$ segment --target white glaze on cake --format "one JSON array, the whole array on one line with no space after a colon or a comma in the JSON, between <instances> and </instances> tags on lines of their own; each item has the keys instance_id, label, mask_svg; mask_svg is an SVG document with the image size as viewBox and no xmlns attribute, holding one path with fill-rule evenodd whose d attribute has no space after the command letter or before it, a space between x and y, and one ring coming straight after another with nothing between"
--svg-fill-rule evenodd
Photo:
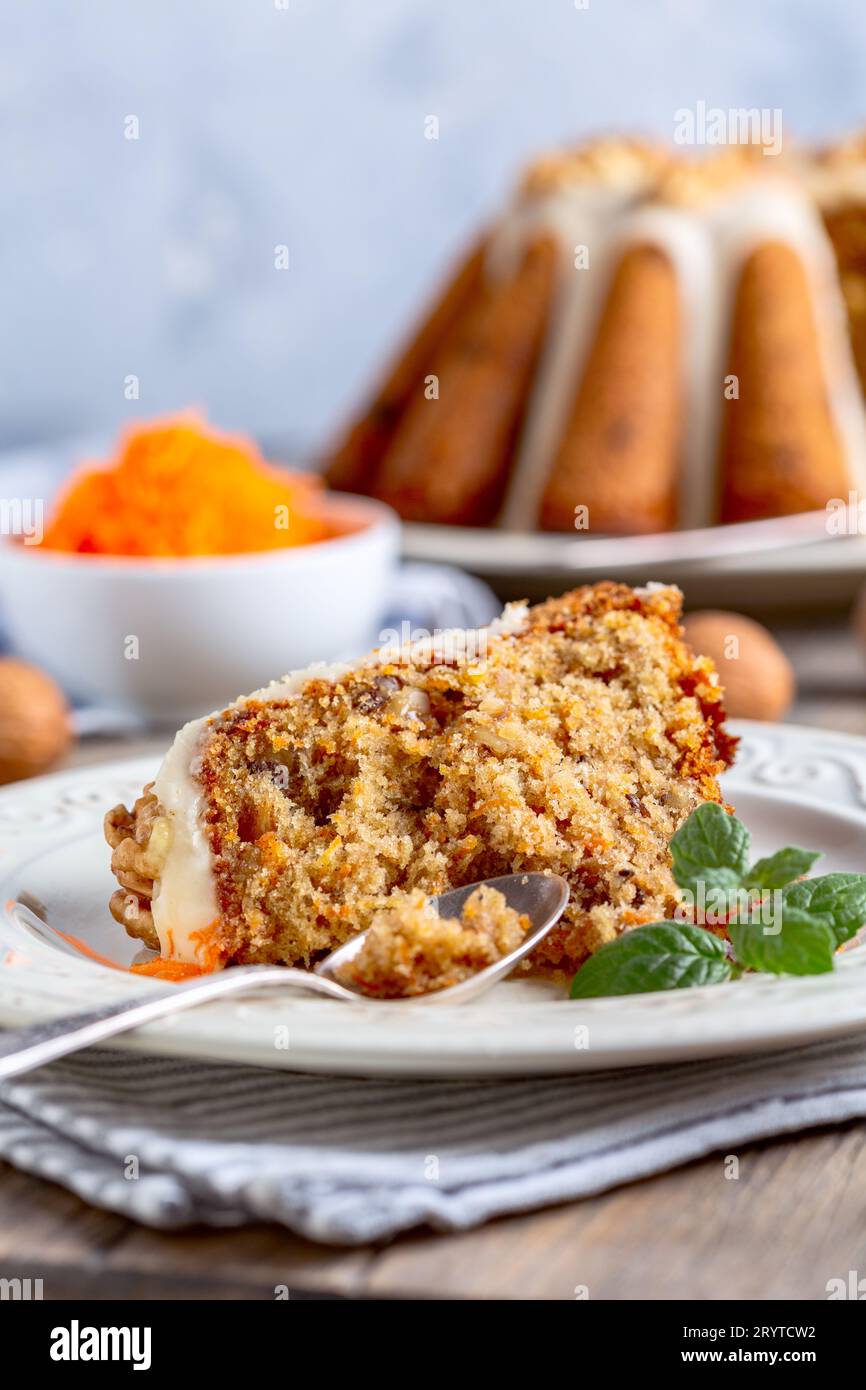
<instances>
[{"instance_id":1,"label":"white glaze on cake","mask_svg":"<svg viewBox=\"0 0 866 1390\"><path fill-rule=\"evenodd\" d=\"M812 302L831 415L845 454L852 487L866 487L866 411L855 368L833 250L814 201L801 185L781 174L745 176L692 205L645 199L646 189L634 183L614 187L560 186L529 202L522 197L505 216L488 251L487 272L493 278L513 274L527 241L547 230L563 249L556 299L500 521L509 530L530 530L536 528L540 501L617 264L628 246L657 245L676 270L682 318L684 419L678 525L687 528L710 526L715 518L719 437L732 312L740 273L750 253L768 242L781 241L793 248L804 268ZM588 247L589 268L575 268L576 247ZM829 172L823 193L829 198ZM844 181L836 169L837 187Z\"/></svg>"},{"instance_id":2,"label":"white glaze on cake","mask_svg":"<svg viewBox=\"0 0 866 1390\"><path fill-rule=\"evenodd\" d=\"M154 792L171 826L169 846L160 876L156 883L151 906L154 925L160 940L161 956L195 962L196 954L192 934L206 929L218 916L216 892L211 865L210 850L200 813L201 807L200 789L192 773L203 733L212 715L185 724L176 736L163 761L154 783Z\"/></svg>"},{"instance_id":3,"label":"white glaze on cake","mask_svg":"<svg viewBox=\"0 0 866 1390\"><path fill-rule=\"evenodd\" d=\"M524 428L501 516L501 524L509 530L532 530L536 523L541 496L556 448L565 428L569 407L579 380L612 271L613 253L610 234L633 208L641 189L632 185L598 188L581 184L573 188L561 187L530 203L522 200L505 218L491 241L485 270L493 279L515 273L523 247L533 238L546 232L552 234L561 250L552 314L532 390ZM589 252L588 268L577 268L574 260L583 247Z\"/></svg>"}]
</instances>

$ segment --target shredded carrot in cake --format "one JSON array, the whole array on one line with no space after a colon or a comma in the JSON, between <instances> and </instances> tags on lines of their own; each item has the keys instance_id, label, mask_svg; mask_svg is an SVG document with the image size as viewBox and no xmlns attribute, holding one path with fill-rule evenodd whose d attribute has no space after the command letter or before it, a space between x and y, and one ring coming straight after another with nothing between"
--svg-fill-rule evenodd
<instances>
[{"instance_id":1,"label":"shredded carrot in cake","mask_svg":"<svg viewBox=\"0 0 866 1390\"><path fill-rule=\"evenodd\" d=\"M173 958L171 954L167 957L158 957L129 967L131 973L155 977L166 981L179 982L215 972L223 967L225 954L219 940L221 923L217 918L201 931L190 933L190 940L193 944L197 962L188 962ZM174 951L173 935L169 932L167 942L170 952Z\"/></svg>"},{"instance_id":2,"label":"shredded carrot in cake","mask_svg":"<svg viewBox=\"0 0 866 1390\"><path fill-rule=\"evenodd\" d=\"M201 930L190 933L189 938L194 945L195 954L203 973L210 973L223 967L225 953L220 938L221 923L218 918Z\"/></svg>"},{"instance_id":3,"label":"shredded carrot in cake","mask_svg":"<svg viewBox=\"0 0 866 1390\"><path fill-rule=\"evenodd\" d=\"M95 554L158 557L206 556L271 550L315 542L333 534L316 504L321 491L316 479L268 465L251 441L219 433L193 413L131 429L123 434L115 457L105 466L85 466L72 477L46 526L43 547L54 550Z\"/></svg>"}]
</instances>

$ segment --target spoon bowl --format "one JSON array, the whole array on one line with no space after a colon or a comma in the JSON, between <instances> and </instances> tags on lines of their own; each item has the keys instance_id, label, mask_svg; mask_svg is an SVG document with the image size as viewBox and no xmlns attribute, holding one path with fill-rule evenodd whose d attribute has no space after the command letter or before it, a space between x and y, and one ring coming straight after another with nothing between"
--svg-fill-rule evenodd
<instances>
[{"instance_id":1,"label":"spoon bowl","mask_svg":"<svg viewBox=\"0 0 866 1390\"><path fill-rule=\"evenodd\" d=\"M483 880L485 885L501 892L510 908L529 917L531 926L517 948L469 978L449 987L414 996L376 1000L388 1004L462 1003L478 996L511 972L517 964L538 945L560 918L569 899L569 886L561 876L537 872L528 872ZM358 998L369 999L363 990L341 978L342 973L360 952L369 932L362 932L337 948L318 964L314 972L317 977L332 981ZM431 898L440 916L459 918L466 901L480 884L474 883Z\"/></svg>"}]
</instances>

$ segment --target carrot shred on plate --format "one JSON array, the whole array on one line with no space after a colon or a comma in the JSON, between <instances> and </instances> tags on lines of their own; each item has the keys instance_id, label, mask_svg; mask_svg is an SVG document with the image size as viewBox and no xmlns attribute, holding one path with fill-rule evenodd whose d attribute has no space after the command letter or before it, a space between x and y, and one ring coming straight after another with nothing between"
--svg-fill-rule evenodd
<instances>
[{"instance_id":1,"label":"carrot shred on plate","mask_svg":"<svg viewBox=\"0 0 866 1390\"><path fill-rule=\"evenodd\" d=\"M179 982L200 976L206 973L201 967L193 963L159 957L130 966L130 973L152 977L172 982Z\"/></svg>"}]
</instances>

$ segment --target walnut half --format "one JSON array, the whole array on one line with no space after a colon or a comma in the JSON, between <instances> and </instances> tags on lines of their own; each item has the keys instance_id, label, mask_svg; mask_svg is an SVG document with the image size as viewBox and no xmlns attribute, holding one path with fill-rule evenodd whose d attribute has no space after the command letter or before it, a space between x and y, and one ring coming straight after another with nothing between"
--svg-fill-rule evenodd
<instances>
[{"instance_id":1,"label":"walnut half","mask_svg":"<svg viewBox=\"0 0 866 1390\"><path fill-rule=\"evenodd\" d=\"M160 944L153 920L151 906L155 882L161 874L170 839L170 824L152 791L153 783L148 783L130 811L122 804L107 812L104 821L105 838L112 850L111 867L121 887L112 894L109 904L112 915L126 930L129 935L140 940L148 947L159 951Z\"/></svg>"}]
</instances>

